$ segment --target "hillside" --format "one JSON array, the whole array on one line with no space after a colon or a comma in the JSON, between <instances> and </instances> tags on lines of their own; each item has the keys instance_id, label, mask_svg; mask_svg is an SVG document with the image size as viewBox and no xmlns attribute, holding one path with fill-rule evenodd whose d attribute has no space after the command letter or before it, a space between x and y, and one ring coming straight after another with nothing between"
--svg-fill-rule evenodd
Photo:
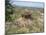
<instances>
[{"instance_id":1,"label":"hillside","mask_svg":"<svg viewBox=\"0 0 46 35\"><path fill-rule=\"evenodd\" d=\"M40 8L30 7L22 7L16 6L13 11L14 11L12 15L10 15L12 20L8 21L10 20L6 21L6 27L5 25L7 33L33 33L40 32L44 32L44 8ZM31 13L30 14L32 16L29 16L29 14L28 13ZM23 14L25 16L22 17ZM27 14L26 12L27 12L28 12ZM24 14L26 14L28 15L26 15ZM26 16L26 18L24 17ZM28 18L27 19L27 17L28 17Z\"/></svg>"}]
</instances>

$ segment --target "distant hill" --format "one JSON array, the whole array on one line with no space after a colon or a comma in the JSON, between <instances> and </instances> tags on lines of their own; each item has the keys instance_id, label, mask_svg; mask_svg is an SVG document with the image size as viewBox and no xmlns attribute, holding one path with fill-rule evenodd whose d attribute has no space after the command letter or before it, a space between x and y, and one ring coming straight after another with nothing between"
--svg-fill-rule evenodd
<instances>
[{"instance_id":1,"label":"distant hill","mask_svg":"<svg viewBox=\"0 0 46 35\"><path fill-rule=\"evenodd\" d=\"M30 8L35 9L35 8L38 9L42 9L44 8L36 7L30 7L24 6L20 6L14 5L16 6L13 5L13 7L22 8L32 9Z\"/></svg>"},{"instance_id":2,"label":"distant hill","mask_svg":"<svg viewBox=\"0 0 46 35\"><path fill-rule=\"evenodd\" d=\"M14 8L20 9L24 9L35 10L44 11L44 8L32 7L20 6L15 5Z\"/></svg>"}]
</instances>

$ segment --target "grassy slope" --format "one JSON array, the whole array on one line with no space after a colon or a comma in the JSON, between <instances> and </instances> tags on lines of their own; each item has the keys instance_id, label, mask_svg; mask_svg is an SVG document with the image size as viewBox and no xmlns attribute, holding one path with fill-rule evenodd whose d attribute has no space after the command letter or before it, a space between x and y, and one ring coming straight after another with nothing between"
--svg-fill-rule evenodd
<instances>
[{"instance_id":1,"label":"grassy slope","mask_svg":"<svg viewBox=\"0 0 46 35\"><path fill-rule=\"evenodd\" d=\"M10 26L8 32L11 33L21 33L34 32L43 32L43 28L44 30L43 25L43 20L42 22L43 18L42 20L43 16L42 18L41 16L42 12L41 14L40 10L34 9L30 10L32 11L32 15L33 19L32 22L32 26L29 28L24 27L22 28L17 28L19 27L15 28L14 22L15 24L15 20L19 18L20 16L21 18L21 15L24 11L24 9L15 9L15 11L13 15L10 17L14 17L12 18L15 19L12 23L11 28ZM14 16L14 14L15 14L15 15ZM7 26L7 28L8 28L8 27Z\"/></svg>"}]
</instances>

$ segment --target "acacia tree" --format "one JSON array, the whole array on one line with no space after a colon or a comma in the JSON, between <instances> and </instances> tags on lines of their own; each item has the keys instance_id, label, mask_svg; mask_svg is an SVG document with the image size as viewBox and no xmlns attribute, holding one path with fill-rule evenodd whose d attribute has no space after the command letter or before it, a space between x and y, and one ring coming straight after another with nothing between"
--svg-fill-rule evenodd
<instances>
[{"instance_id":1,"label":"acacia tree","mask_svg":"<svg viewBox=\"0 0 46 35\"><path fill-rule=\"evenodd\" d=\"M8 21L12 20L10 16L12 13L13 15L13 7L10 3L9 4L10 0L5 0L5 17L6 15L5 20Z\"/></svg>"}]
</instances>

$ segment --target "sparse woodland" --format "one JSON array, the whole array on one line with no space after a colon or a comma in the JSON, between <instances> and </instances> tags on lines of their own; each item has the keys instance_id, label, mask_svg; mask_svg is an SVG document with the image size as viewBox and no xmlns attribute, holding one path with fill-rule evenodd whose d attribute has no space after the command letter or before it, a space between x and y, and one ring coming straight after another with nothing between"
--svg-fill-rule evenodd
<instances>
[{"instance_id":1,"label":"sparse woodland","mask_svg":"<svg viewBox=\"0 0 46 35\"><path fill-rule=\"evenodd\" d=\"M27 7L23 7L15 6L15 8L13 4L13 7L9 2L8 0L5 0L5 25L6 35L8 35L8 33L33 33L40 32L44 32L44 9L42 8L33 8L29 7L31 8Z\"/></svg>"}]
</instances>

